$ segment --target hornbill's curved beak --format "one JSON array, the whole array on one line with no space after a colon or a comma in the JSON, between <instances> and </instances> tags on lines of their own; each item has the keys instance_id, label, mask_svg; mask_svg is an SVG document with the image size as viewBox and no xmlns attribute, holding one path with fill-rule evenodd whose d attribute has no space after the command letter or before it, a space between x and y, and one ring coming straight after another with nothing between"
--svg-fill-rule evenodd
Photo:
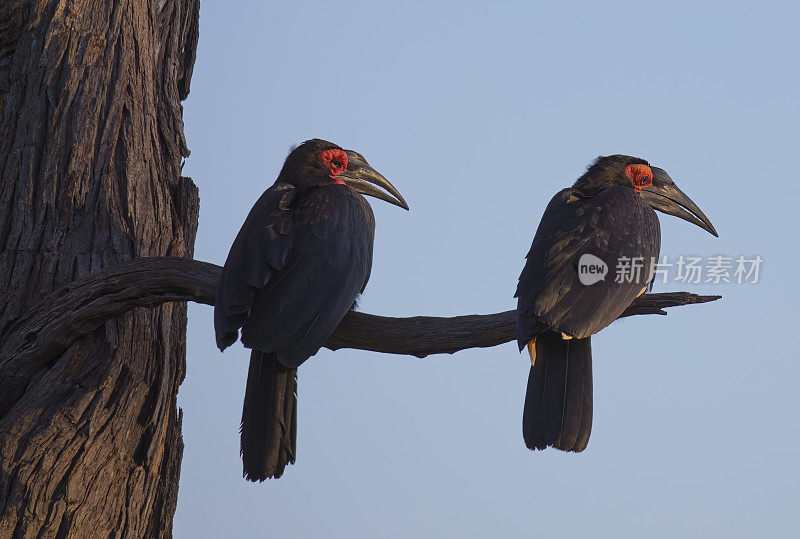
<instances>
[{"instance_id":1,"label":"hornbill's curved beak","mask_svg":"<svg viewBox=\"0 0 800 539\"><path fill-rule=\"evenodd\" d=\"M702 228L718 238L718 234L710 221L694 202L676 186L666 171L657 167L650 167L653 174L653 180L651 185L642 189L641 194L651 207L662 212L679 217Z\"/></svg>"},{"instance_id":2,"label":"hornbill's curved beak","mask_svg":"<svg viewBox=\"0 0 800 539\"><path fill-rule=\"evenodd\" d=\"M348 158L347 169L337 175L337 179L342 179L346 184L362 194L373 196L405 209L409 211L409 207L397 189L382 175L369 165L365 158L360 154L351 150L345 150ZM388 193L378 188L384 188Z\"/></svg>"}]
</instances>

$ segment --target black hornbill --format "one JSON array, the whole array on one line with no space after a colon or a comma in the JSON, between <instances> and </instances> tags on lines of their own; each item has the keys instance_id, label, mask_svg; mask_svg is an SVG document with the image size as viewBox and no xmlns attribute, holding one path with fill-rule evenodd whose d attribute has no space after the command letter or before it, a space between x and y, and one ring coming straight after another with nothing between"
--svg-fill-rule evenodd
<instances>
[{"instance_id":1,"label":"black hornbill","mask_svg":"<svg viewBox=\"0 0 800 539\"><path fill-rule=\"evenodd\" d=\"M276 181L255 203L230 249L216 293L214 320L218 347L222 350L236 342L240 327L242 344L252 349L241 423L241 450L244 477L252 481L281 476L287 464L295 461L297 418L297 367L316 353L336 328L366 286L371 270L375 221L370 205L359 193L374 196L406 209L407 205L400 193L359 154L323 140L313 139L303 143L289 154Z\"/></svg>"},{"instance_id":2,"label":"black hornbill","mask_svg":"<svg viewBox=\"0 0 800 539\"><path fill-rule=\"evenodd\" d=\"M660 251L660 225L654 209L682 218L717 236L714 226L693 201L678 188L664 170L651 166L643 159L622 155L598 157L573 186L557 193L547 206L536 233L517 287L516 331L520 350L527 346L531 361L523 418L523 436L528 449L542 449L551 446L562 450L580 452L587 446L592 423L592 374L590 336L612 323L652 281L651 271ZM608 274L600 280L604 263Z\"/></svg>"}]
</instances>

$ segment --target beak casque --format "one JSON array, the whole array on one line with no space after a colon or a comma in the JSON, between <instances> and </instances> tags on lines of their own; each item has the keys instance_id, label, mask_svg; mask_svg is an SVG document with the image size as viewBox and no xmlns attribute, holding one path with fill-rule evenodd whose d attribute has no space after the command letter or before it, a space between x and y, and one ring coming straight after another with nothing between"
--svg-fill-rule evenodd
<instances>
[{"instance_id":1,"label":"beak casque","mask_svg":"<svg viewBox=\"0 0 800 539\"><path fill-rule=\"evenodd\" d=\"M339 174L337 178L341 179L348 185L360 193L378 198L407 210L409 207L400 193L386 178L369 165L365 158L360 154L351 150L345 150L348 158L347 169Z\"/></svg>"},{"instance_id":2,"label":"beak casque","mask_svg":"<svg viewBox=\"0 0 800 539\"><path fill-rule=\"evenodd\" d=\"M642 189L641 194L651 207L659 211L681 218L702 228L718 238L718 233L708 218L690 198L678 188L666 172L658 167L651 167L653 175L653 181L651 185Z\"/></svg>"}]
</instances>

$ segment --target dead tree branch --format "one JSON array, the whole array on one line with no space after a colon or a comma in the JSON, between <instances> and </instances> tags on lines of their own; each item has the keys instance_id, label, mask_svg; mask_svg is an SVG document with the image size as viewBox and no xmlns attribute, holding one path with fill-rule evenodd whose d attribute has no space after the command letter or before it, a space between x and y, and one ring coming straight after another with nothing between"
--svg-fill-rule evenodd
<instances>
[{"instance_id":1,"label":"dead tree branch","mask_svg":"<svg viewBox=\"0 0 800 539\"><path fill-rule=\"evenodd\" d=\"M77 340L93 331L105 321L138 307L155 307L167 302L190 301L212 305L221 268L211 263L179 258L137 258L79 279L40 301L25 315L6 328L0 348L0 377L12 373L19 375L37 369L67 349ZM499 313L450 317L432 317L426 316L395 318L356 312L349 313L325 345L329 349L351 348L420 357L441 353L452 353L467 348L495 346L515 339L514 310ZM721 296L702 296L685 292L644 294L636 299L621 317L645 314L666 314L664 308L713 301Z\"/></svg>"}]
</instances>

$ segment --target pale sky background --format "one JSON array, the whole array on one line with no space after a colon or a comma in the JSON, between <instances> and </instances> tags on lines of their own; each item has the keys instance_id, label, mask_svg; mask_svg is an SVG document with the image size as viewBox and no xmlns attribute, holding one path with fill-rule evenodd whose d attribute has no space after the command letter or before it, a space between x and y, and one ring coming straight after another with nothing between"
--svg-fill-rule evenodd
<instances>
[{"instance_id":1,"label":"pale sky background","mask_svg":"<svg viewBox=\"0 0 800 539\"><path fill-rule=\"evenodd\" d=\"M363 311L394 316L487 313L514 308L514 287L543 208L556 191L571 184L597 154L636 154L665 169L711 218L721 237L662 214L662 255L763 256L759 283L718 285L669 282L655 288L724 295L717 303L673 309L667 317L641 316L615 323L593 338L595 403L593 434L585 453L528 452L521 437L522 408L529 362L512 344L420 359L350 350L322 351L299 369L298 461L280 479L252 485L241 478L238 430L249 354L240 344L222 354L215 348L211 307L191 305L186 378L180 392L185 445L175 530L178 538L267 536L284 538L417 537L797 537L800 467L798 316L798 155L800 11L796 2L613 2L425 3L202 2L197 62L184 115L191 156L183 169L201 189L201 214L195 258L221 264L252 203L275 179L290 145L317 136L359 151L400 189L412 208L408 213L375 199L377 229L373 276L360 304Z\"/></svg>"}]
</instances>

